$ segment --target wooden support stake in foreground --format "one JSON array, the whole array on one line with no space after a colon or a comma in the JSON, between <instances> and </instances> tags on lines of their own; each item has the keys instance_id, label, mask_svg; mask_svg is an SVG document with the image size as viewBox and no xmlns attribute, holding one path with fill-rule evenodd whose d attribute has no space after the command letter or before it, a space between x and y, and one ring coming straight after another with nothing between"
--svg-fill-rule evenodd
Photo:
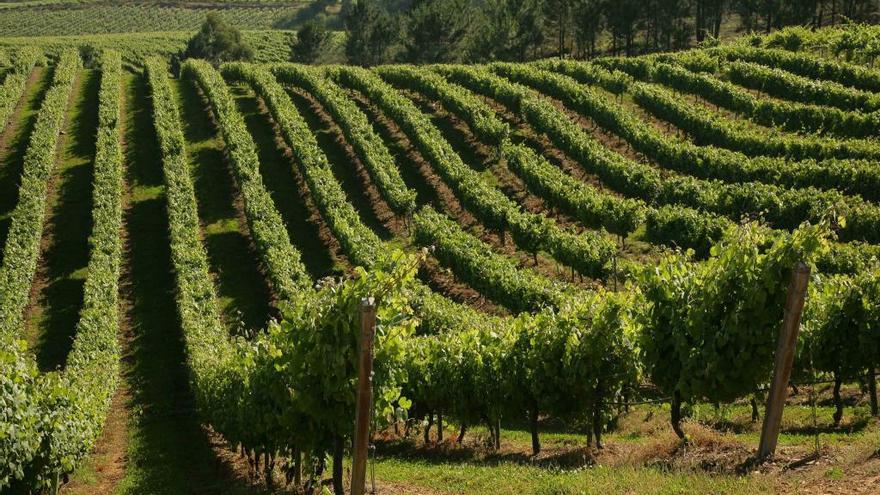
<instances>
[{"instance_id":1,"label":"wooden support stake in foreground","mask_svg":"<svg viewBox=\"0 0 880 495\"><path fill-rule=\"evenodd\" d=\"M757 458L762 460L773 454L776 448L791 371L810 272L809 267L802 262L798 262L793 270L791 283L789 287L783 322L775 355L775 361L773 378L768 396L766 409L759 446Z\"/></svg>"},{"instance_id":2,"label":"wooden support stake in foreground","mask_svg":"<svg viewBox=\"0 0 880 495\"><path fill-rule=\"evenodd\" d=\"M369 436L369 429L371 414L373 359L373 344L375 332L376 316L376 307L374 299L370 297L361 299L360 310L361 333L360 340L359 371L358 378L356 412L353 445L353 456L351 490L351 495L363 495L365 488L366 464L368 452Z\"/></svg>"}]
</instances>

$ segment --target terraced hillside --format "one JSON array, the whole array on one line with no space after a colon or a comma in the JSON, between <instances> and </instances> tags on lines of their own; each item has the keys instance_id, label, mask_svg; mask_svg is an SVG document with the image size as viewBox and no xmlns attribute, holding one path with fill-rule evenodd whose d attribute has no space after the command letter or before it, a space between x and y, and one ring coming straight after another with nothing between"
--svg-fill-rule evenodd
<instances>
[{"instance_id":1,"label":"terraced hillside","mask_svg":"<svg viewBox=\"0 0 880 495\"><path fill-rule=\"evenodd\" d=\"M524 64L353 67L184 62L179 78L171 77L166 58L145 56L123 65L119 51L104 50L98 69L83 68L77 51L61 50L44 68L34 47L13 52L0 91L0 241L0 384L0 489L24 492L33 487L70 493L242 493L288 489L323 474L325 455L339 484L353 417L358 300L365 295L382 295L376 351L376 479L388 493L768 492L795 493L802 485L846 492L864 487L878 472L875 373L880 355L880 179L878 125L880 71L807 54L733 45L671 54L582 62L550 60ZM788 400L778 464L753 469L748 460L761 429L755 421L769 378L792 265L806 261L814 271L793 382L800 390Z\"/></svg>"}]
</instances>

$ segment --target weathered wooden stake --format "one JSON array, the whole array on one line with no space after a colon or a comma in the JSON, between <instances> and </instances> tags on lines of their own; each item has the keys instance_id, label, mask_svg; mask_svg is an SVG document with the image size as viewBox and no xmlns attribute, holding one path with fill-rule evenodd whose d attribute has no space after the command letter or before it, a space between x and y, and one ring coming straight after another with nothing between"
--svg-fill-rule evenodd
<instances>
[{"instance_id":1,"label":"weathered wooden stake","mask_svg":"<svg viewBox=\"0 0 880 495\"><path fill-rule=\"evenodd\" d=\"M766 409L759 446L757 458L762 460L773 454L776 448L791 371L810 272L809 266L799 261L793 270L791 283L789 287L783 322L775 355L774 374L767 400Z\"/></svg>"},{"instance_id":2,"label":"weathered wooden stake","mask_svg":"<svg viewBox=\"0 0 880 495\"><path fill-rule=\"evenodd\" d=\"M366 467L369 439L369 428L371 413L373 361L373 343L375 330L376 308L374 299L370 297L361 299L360 310L361 331L360 346L359 369L355 425L353 444L353 456L351 490L351 495L363 495L365 488Z\"/></svg>"}]
</instances>

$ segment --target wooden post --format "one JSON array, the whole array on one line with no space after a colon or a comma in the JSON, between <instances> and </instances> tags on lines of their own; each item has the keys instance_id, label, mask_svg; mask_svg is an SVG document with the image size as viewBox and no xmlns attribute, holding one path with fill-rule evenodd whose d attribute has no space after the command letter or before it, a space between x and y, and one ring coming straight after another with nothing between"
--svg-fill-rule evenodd
<instances>
[{"instance_id":1,"label":"wooden post","mask_svg":"<svg viewBox=\"0 0 880 495\"><path fill-rule=\"evenodd\" d=\"M359 367L356 413L353 443L353 456L351 490L351 495L363 495L365 488L366 464L368 452L372 391L373 342L375 330L376 308L374 298L362 298L360 306L361 328Z\"/></svg>"},{"instance_id":2,"label":"wooden post","mask_svg":"<svg viewBox=\"0 0 880 495\"><path fill-rule=\"evenodd\" d=\"M801 317L804 305L810 270L806 264L799 262L794 267L785 308L784 317L776 352L773 378L767 400L767 404L757 456L758 460L762 460L773 454L775 450L781 425L782 415L795 352Z\"/></svg>"}]
</instances>

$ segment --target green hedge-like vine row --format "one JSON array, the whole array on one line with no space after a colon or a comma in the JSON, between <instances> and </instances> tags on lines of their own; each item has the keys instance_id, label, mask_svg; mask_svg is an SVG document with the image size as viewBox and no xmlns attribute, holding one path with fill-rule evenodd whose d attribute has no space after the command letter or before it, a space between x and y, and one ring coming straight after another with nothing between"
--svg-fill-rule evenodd
<instances>
[{"instance_id":1,"label":"green hedge-like vine row","mask_svg":"<svg viewBox=\"0 0 880 495\"><path fill-rule=\"evenodd\" d=\"M56 144L69 98L80 62L78 53L72 51L64 53L54 71L52 83L41 104L25 155L18 203L12 214L0 275L0 389L3 393L0 397L0 466L0 490L16 480L37 486L42 480L36 479L43 473L35 473L29 465L41 449L42 436L46 426L43 413L44 399L44 384L25 342L20 339L24 309L28 301L39 253L49 176L54 168Z\"/></svg>"},{"instance_id":2,"label":"green hedge-like vine row","mask_svg":"<svg viewBox=\"0 0 880 495\"><path fill-rule=\"evenodd\" d=\"M192 80L206 97L212 109L226 146L244 202L245 215L251 233L276 292L284 301L293 298L304 288L310 287L311 282L298 251L293 248L288 233L271 197L263 183L255 144L221 74L205 61L187 60L181 67L181 76Z\"/></svg>"},{"instance_id":3,"label":"green hedge-like vine row","mask_svg":"<svg viewBox=\"0 0 880 495\"><path fill-rule=\"evenodd\" d=\"M833 208L848 216L850 222L840 233L842 240L880 241L876 228L880 219L880 210L874 205L835 191L820 191L813 188L790 190L767 184L752 182L729 184L683 176L662 176L651 167L625 158L592 140L575 124L570 122L560 110L534 99L525 89L504 89L505 81L482 75L483 89L503 97L505 104L518 108L521 100L530 103L522 105L522 112L538 130L549 135L562 150L579 159L581 165L592 165L588 170L622 193L637 196L658 204L682 204L728 216L733 220L758 212L765 212L767 219L779 228L793 229L805 220L814 218ZM669 168L713 176L703 170L711 165L727 167L725 176L734 176L739 165L722 151L715 155L716 160L703 160L711 150L696 146L685 146L678 140L664 136L621 109L619 105L604 100L570 78L525 66L495 64L492 69L538 88L628 140L637 151L654 158ZM455 68L454 72L464 78L465 69ZM745 156L740 163L750 163Z\"/></svg>"},{"instance_id":4,"label":"green hedge-like vine row","mask_svg":"<svg viewBox=\"0 0 880 495\"><path fill-rule=\"evenodd\" d=\"M68 101L80 63L79 54L71 51L63 54L55 69L51 86L42 102L24 159L18 203L12 215L4 253L4 261L0 271L0 333L18 333L28 298L39 255L40 241L42 235L46 196L49 178L55 166L56 146Z\"/></svg>"},{"instance_id":5,"label":"green hedge-like vine row","mask_svg":"<svg viewBox=\"0 0 880 495\"><path fill-rule=\"evenodd\" d=\"M516 312L536 311L544 307L559 307L565 298L563 285L546 278L527 269L520 269L513 260L493 252L490 246L461 230L459 225L426 205L414 217L414 228L413 232L416 243L425 247L433 247L433 253L443 265L450 267L457 277L470 285L488 298Z\"/></svg>"},{"instance_id":6,"label":"green hedge-like vine row","mask_svg":"<svg viewBox=\"0 0 880 495\"><path fill-rule=\"evenodd\" d=\"M14 340L19 328L13 326L3 327L4 351L0 351L0 364L4 377L4 401L11 398L15 404L2 404L7 416L0 425L6 434L0 442L0 451L8 454L0 464L0 489L14 479L33 489L57 489L60 476L72 472L81 460L92 449L104 423L118 380L119 360L118 335L118 283L122 250L120 232L122 225L122 164L119 128L119 105L121 86L121 56L111 50L102 55L98 131L94 164L94 184L93 229L90 239L90 255L82 305L72 347L63 370L38 375L33 354L27 351L25 345ZM38 118L39 134L32 138L31 146L45 146L44 153L28 150L29 174L38 174L37 164L43 166L44 185L54 167L56 141L79 64L79 53L69 52L62 55ZM29 203L26 199L17 206L16 218L31 220L27 230L20 222L18 233L42 231L42 207L38 215L24 207ZM29 266L26 259L12 260L3 269L7 278L13 274L15 266ZM7 324L21 325L11 313L17 309L13 306L3 306L9 317ZM36 182L27 182L35 187L21 190L22 199L28 194L41 194ZM13 420L14 428L8 429L4 423ZM44 202L34 201L31 206L38 208ZM18 255L32 254L25 250L19 250ZM29 246L19 237L20 247ZM34 248L39 251L39 234ZM30 285L25 288L25 302ZM17 275L26 277L24 270Z\"/></svg>"},{"instance_id":7,"label":"green hedge-like vine row","mask_svg":"<svg viewBox=\"0 0 880 495\"><path fill-rule=\"evenodd\" d=\"M407 215L415 211L416 192L408 188L402 179L393 158L387 148L372 128L366 116L340 87L328 79L303 66L291 65L273 66L273 73L282 81L299 86L314 96L329 113L340 127L347 140L362 159L365 166L378 187L383 197L397 213Z\"/></svg>"},{"instance_id":8,"label":"green hedge-like vine row","mask_svg":"<svg viewBox=\"0 0 880 495\"><path fill-rule=\"evenodd\" d=\"M875 136L880 125L880 112L864 113L860 110L846 111L838 108L757 97L736 85L705 74L691 72L685 68L670 64L659 63L654 66L651 80L669 86L679 91L695 94L717 105L746 116L758 124L773 127L780 127L791 132L801 132L822 133L834 136L860 138Z\"/></svg>"},{"instance_id":9,"label":"green hedge-like vine row","mask_svg":"<svg viewBox=\"0 0 880 495\"><path fill-rule=\"evenodd\" d=\"M832 81L842 85L870 92L880 92L880 73L859 65L832 60L823 59L805 54L776 49L758 48L746 46L726 46L706 50L710 55L722 57L731 61L740 60L778 68L802 76L814 79Z\"/></svg>"},{"instance_id":10,"label":"green hedge-like vine row","mask_svg":"<svg viewBox=\"0 0 880 495\"><path fill-rule=\"evenodd\" d=\"M434 101L438 101L448 110L466 121L477 137L482 141L496 147L501 146L508 136L509 128L497 115L493 110L471 93L458 86L449 83L440 76L426 69L409 66L388 66L378 66L375 71L385 80L395 85L418 92L425 95Z\"/></svg>"},{"instance_id":11,"label":"green hedge-like vine row","mask_svg":"<svg viewBox=\"0 0 880 495\"><path fill-rule=\"evenodd\" d=\"M694 249L697 256L701 258L707 256L712 245L721 239L723 233L733 223L725 218L687 208L669 205L656 209L639 200L618 197L598 190L594 187L570 176L526 146L508 144L502 149L508 165L536 194L570 214L585 224L595 223L621 235L625 235L638 229L643 223L646 227L645 236L650 243Z\"/></svg>"},{"instance_id":12,"label":"green hedge-like vine row","mask_svg":"<svg viewBox=\"0 0 880 495\"><path fill-rule=\"evenodd\" d=\"M231 79L243 81L250 85L266 105L284 140L293 151L317 207L345 253L353 263L369 268L373 267L387 248L373 231L364 225L332 171L329 163L304 119L299 113L282 87L269 72L260 67L248 65L230 65L224 72ZM422 320L420 330L425 333L438 333L463 329L475 325L482 325L488 322L497 323L496 319L449 300L420 285L414 303Z\"/></svg>"},{"instance_id":13,"label":"green hedge-like vine row","mask_svg":"<svg viewBox=\"0 0 880 495\"><path fill-rule=\"evenodd\" d=\"M628 114L622 106L611 113L592 112L593 106L578 102L571 97L580 91L589 97L589 88L579 88L570 81L559 79L542 81L548 92L556 86L551 94L595 119L603 115L617 116L621 123L611 120L605 123L612 132L620 132L637 149L650 143L653 147L644 149L663 166L703 178L715 178L728 182L741 182L756 181L790 187L804 188L811 186L822 189L835 189L852 194L858 194L870 200L880 200L880 175L870 160L815 160L793 161L778 157L755 156L749 157L735 151L706 146L697 146L688 141L663 135ZM575 62L557 65L561 72L574 78L579 82L589 84L601 76L587 76L583 74L609 74L605 70L592 65ZM645 78L651 78L649 70L653 65L647 63L646 58L638 58L643 62ZM627 134L627 130L638 130L639 134Z\"/></svg>"},{"instance_id":14,"label":"green hedge-like vine row","mask_svg":"<svg viewBox=\"0 0 880 495\"><path fill-rule=\"evenodd\" d=\"M782 134L768 135L759 128L751 127L742 122L731 121L719 112L705 106L694 107L678 98L667 89L648 83L635 83L631 89L634 100L645 110L685 131L699 143L710 144L738 151L750 156L780 156L796 160L837 158L848 159L875 159L880 156L880 145L871 140L845 139L836 139L813 136L801 136L793 134Z\"/></svg>"},{"instance_id":15,"label":"green hedge-like vine row","mask_svg":"<svg viewBox=\"0 0 880 495\"><path fill-rule=\"evenodd\" d=\"M18 56L12 71L8 73L0 86L0 130L5 128L17 104L20 100L24 92L29 75L41 54L35 49L24 49Z\"/></svg>"},{"instance_id":16,"label":"green hedge-like vine row","mask_svg":"<svg viewBox=\"0 0 880 495\"><path fill-rule=\"evenodd\" d=\"M44 482L53 480L53 475L70 473L93 448L105 422L119 379L120 351L118 341L119 316L118 311L119 280L123 249L121 236L122 218L123 171L120 129L120 111L122 60L119 52L107 51L102 54L97 134L95 147L92 222L89 257L82 306L73 344L59 381L61 394L45 393L50 399L46 407L50 416L38 461Z\"/></svg>"},{"instance_id":17,"label":"green hedge-like vine row","mask_svg":"<svg viewBox=\"0 0 880 495\"><path fill-rule=\"evenodd\" d=\"M415 105L374 74L366 70L348 67L335 70L334 75L342 84L362 92L396 122L452 189L463 204L488 227L503 230L509 229L516 243L528 252L535 253L542 251L550 253L554 258L587 276L600 277L606 274L609 262L615 251L614 242L592 231L578 234L559 228L554 220L524 211L496 187L489 184L475 171L466 165L443 137L440 132Z\"/></svg>"},{"instance_id":18,"label":"green hedge-like vine row","mask_svg":"<svg viewBox=\"0 0 880 495\"><path fill-rule=\"evenodd\" d=\"M740 85L788 100L829 106L848 111L873 112L880 110L880 95L847 87L834 82L810 79L776 68L772 68L754 63L738 61L731 61L726 66L726 73L730 80Z\"/></svg>"}]
</instances>

